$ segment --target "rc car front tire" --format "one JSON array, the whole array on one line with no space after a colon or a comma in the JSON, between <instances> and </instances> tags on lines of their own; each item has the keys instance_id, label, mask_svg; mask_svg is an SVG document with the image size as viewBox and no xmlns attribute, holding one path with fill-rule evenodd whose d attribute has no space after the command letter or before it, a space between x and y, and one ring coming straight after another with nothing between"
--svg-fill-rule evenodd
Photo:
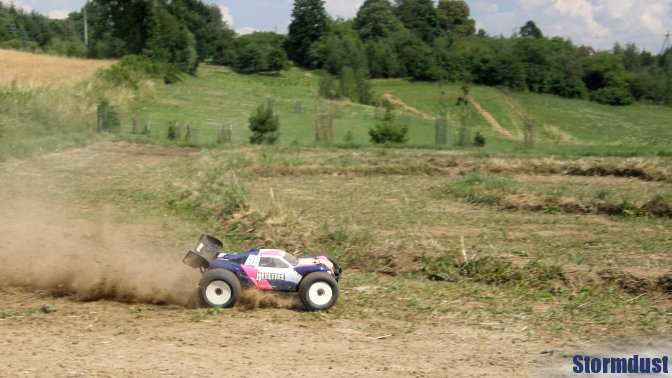
<instances>
[{"instance_id":1,"label":"rc car front tire","mask_svg":"<svg viewBox=\"0 0 672 378\"><path fill-rule=\"evenodd\" d=\"M326 273L317 272L310 274L303 279L299 286L299 296L306 309L312 311L322 311L331 308L337 301L339 294L339 287L334 277Z\"/></svg>"},{"instance_id":2,"label":"rc car front tire","mask_svg":"<svg viewBox=\"0 0 672 378\"><path fill-rule=\"evenodd\" d=\"M230 271L222 269L213 269L204 274L199 283L198 292L201 305L208 307L220 307L229 308L234 306L241 292L241 285L239 279Z\"/></svg>"}]
</instances>

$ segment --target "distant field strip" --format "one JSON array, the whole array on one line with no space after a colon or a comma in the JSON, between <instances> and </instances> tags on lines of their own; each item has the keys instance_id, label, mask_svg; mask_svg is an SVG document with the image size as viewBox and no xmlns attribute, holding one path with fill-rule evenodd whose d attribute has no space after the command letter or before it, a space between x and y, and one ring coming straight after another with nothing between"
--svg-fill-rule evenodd
<instances>
[{"instance_id":1,"label":"distant field strip","mask_svg":"<svg viewBox=\"0 0 672 378\"><path fill-rule=\"evenodd\" d=\"M113 61L93 60L67 58L33 54L8 50L0 50L0 85L8 85L15 82L20 85L33 85L48 84L92 74L98 69L113 64Z\"/></svg>"}]
</instances>

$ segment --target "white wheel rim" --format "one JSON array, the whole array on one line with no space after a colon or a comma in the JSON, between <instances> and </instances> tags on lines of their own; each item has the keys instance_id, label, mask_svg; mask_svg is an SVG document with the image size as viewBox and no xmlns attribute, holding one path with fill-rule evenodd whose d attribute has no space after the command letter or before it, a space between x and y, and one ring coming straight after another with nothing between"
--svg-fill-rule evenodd
<instances>
[{"instance_id":1,"label":"white wheel rim","mask_svg":"<svg viewBox=\"0 0 672 378\"><path fill-rule=\"evenodd\" d=\"M333 296L333 292L331 286L324 282L317 282L312 284L308 292L308 296L310 300L314 305L321 306L325 305L330 302Z\"/></svg>"},{"instance_id":2,"label":"white wheel rim","mask_svg":"<svg viewBox=\"0 0 672 378\"><path fill-rule=\"evenodd\" d=\"M220 306L224 305L231 299L232 295L231 288L225 281L216 280L209 283L205 291L205 296L209 303L215 306Z\"/></svg>"}]
</instances>

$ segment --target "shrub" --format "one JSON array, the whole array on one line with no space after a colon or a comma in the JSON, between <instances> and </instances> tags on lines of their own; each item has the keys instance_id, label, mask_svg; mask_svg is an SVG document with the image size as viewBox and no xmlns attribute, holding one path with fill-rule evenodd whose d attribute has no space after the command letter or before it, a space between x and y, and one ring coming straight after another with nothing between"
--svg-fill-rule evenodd
<instances>
[{"instance_id":1,"label":"shrub","mask_svg":"<svg viewBox=\"0 0 672 378\"><path fill-rule=\"evenodd\" d=\"M498 205L502 204L504 197L509 194L515 193L517 189L514 182L509 178L500 176L475 173L470 173L466 175L449 181L438 189L438 196L449 195L473 204L477 204Z\"/></svg>"},{"instance_id":2,"label":"shrub","mask_svg":"<svg viewBox=\"0 0 672 378\"><path fill-rule=\"evenodd\" d=\"M479 147L484 147L486 143L485 137L484 137L479 133L481 132L477 132L474 138L474 143L473 141L474 146Z\"/></svg>"},{"instance_id":3,"label":"shrub","mask_svg":"<svg viewBox=\"0 0 672 378\"><path fill-rule=\"evenodd\" d=\"M168 127L167 136L169 140L176 140L180 138L180 131L178 122L172 121Z\"/></svg>"},{"instance_id":4,"label":"shrub","mask_svg":"<svg viewBox=\"0 0 672 378\"><path fill-rule=\"evenodd\" d=\"M394 117L392 107L389 103L386 103L386 110L384 118L382 121L369 130L369 133L371 140L374 144L395 143L403 143L407 142L408 127L405 125L399 125L394 123Z\"/></svg>"},{"instance_id":5,"label":"shrub","mask_svg":"<svg viewBox=\"0 0 672 378\"><path fill-rule=\"evenodd\" d=\"M623 106L632 104L634 101L634 99L626 87L614 86L610 86L595 91L590 94L590 100L600 103L615 106Z\"/></svg>"},{"instance_id":6,"label":"shrub","mask_svg":"<svg viewBox=\"0 0 672 378\"><path fill-rule=\"evenodd\" d=\"M100 71L98 74L102 79L116 86L127 86L134 89L138 89L141 81L147 79L161 80L167 84L176 82L181 79L181 74L177 67L168 63L159 61L155 61L143 56L133 55L126 55L120 59L118 63L106 69Z\"/></svg>"},{"instance_id":7,"label":"shrub","mask_svg":"<svg viewBox=\"0 0 672 378\"><path fill-rule=\"evenodd\" d=\"M277 140L279 136L279 126L280 122L279 118L274 111L272 102L269 101L266 105L260 105L253 114L249 117L250 129L253 133L253 135L250 139L250 143L255 144L274 144Z\"/></svg>"}]
</instances>

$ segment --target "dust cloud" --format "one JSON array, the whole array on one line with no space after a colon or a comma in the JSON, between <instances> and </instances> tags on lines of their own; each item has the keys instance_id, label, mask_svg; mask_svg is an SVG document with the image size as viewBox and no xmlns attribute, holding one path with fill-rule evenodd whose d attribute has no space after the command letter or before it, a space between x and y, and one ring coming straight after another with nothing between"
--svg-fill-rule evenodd
<instances>
[{"instance_id":1,"label":"dust cloud","mask_svg":"<svg viewBox=\"0 0 672 378\"><path fill-rule=\"evenodd\" d=\"M67 214L69 209L56 203L11 198L0 202L0 286L19 286L48 291L56 295L69 295L84 302L106 299L124 302L187 305L190 297L195 291L199 276L198 272L182 264L181 259L188 246L171 246L168 250L160 240L160 235L166 232L161 226L121 224L113 222L113 211L110 207L101 209L84 217L73 217Z\"/></svg>"}]
</instances>

